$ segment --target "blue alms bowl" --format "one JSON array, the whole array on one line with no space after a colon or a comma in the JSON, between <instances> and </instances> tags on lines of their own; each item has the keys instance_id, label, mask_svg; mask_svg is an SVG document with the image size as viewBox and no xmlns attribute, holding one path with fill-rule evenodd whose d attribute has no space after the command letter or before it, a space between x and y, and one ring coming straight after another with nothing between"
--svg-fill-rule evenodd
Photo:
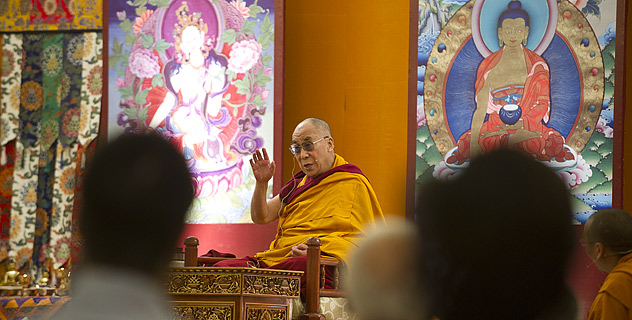
<instances>
[{"instance_id":1,"label":"blue alms bowl","mask_svg":"<svg viewBox=\"0 0 632 320\"><path fill-rule=\"evenodd\" d=\"M515 104L507 104L502 107L499 112L500 119L506 124L511 125L515 124L520 118L522 114L522 110L521 110L520 106L519 106Z\"/></svg>"}]
</instances>

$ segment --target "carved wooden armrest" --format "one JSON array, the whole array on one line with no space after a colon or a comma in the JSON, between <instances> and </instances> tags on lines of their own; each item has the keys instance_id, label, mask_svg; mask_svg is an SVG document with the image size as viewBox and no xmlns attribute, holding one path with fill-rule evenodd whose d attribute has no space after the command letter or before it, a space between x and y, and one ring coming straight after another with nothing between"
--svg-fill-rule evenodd
<instances>
[{"instance_id":1,"label":"carved wooden armrest","mask_svg":"<svg viewBox=\"0 0 632 320\"><path fill-rule=\"evenodd\" d=\"M228 259L234 259L227 257L198 257L198 249L199 241L195 236L191 236L184 239L185 251L185 256L184 267L195 267L205 265L212 265L220 261Z\"/></svg>"}]
</instances>

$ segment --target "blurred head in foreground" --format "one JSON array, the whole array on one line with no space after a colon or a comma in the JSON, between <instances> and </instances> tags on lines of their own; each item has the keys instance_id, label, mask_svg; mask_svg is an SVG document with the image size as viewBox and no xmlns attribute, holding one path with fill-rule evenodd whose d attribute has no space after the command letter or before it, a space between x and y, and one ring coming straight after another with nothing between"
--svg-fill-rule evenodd
<instances>
[{"instance_id":1,"label":"blurred head in foreground","mask_svg":"<svg viewBox=\"0 0 632 320\"><path fill-rule=\"evenodd\" d=\"M379 225L376 229L369 233L356 250L352 253L347 275L342 279L346 279L345 283L351 307L360 320L407 320L418 319L423 309L421 294L417 284L418 280L417 250L415 250L419 243L419 233L417 227L402 220L390 220L387 225Z\"/></svg>"},{"instance_id":2,"label":"blurred head in foreground","mask_svg":"<svg viewBox=\"0 0 632 320\"><path fill-rule=\"evenodd\" d=\"M156 134L127 135L126 134L109 143L97 152L87 169L84 182L84 205L80 219L80 229L85 242L85 262L102 266L123 268L158 275L166 268L184 223L184 217L191 204L194 194L191 177L183 156L168 142Z\"/></svg>"},{"instance_id":3,"label":"blurred head in foreground","mask_svg":"<svg viewBox=\"0 0 632 320\"><path fill-rule=\"evenodd\" d=\"M443 320L458 319L574 319L576 312L575 301L565 282L567 268L573 249L572 215L567 192L559 176L541 163L520 153L507 150L498 150L475 159L461 175L450 181L429 183L422 188L417 203L417 216L421 230L421 284L428 299L430 316L437 316Z\"/></svg>"}]
</instances>

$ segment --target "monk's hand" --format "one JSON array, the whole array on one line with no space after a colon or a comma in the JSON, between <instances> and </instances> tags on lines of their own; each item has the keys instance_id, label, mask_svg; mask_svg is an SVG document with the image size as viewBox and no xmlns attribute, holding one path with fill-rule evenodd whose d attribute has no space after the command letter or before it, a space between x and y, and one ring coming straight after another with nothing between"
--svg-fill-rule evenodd
<instances>
[{"instance_id":1,"label":"monk's hand","mask_svg":"<svg viewBox=\"0 0 632 320\"><path fill-rule=\"evenodd\" d=\"M293 257L306 256L307 254L307 250L308 246L305 244L299 244L297 245L292 247L292 255Z\"/></svg>"},{"instance_id":2,"label":"monk's hand","mask_svg":"<svg viewBox=\"0 0 632 320\"><path fill-rule=\"evenodd\" d=\"M267 183L272 177L274 175L276 166L274 161L270 161L266 149L262 147L262 150L256 150L252 157L250 160L250 164L255 178L257 182L262 183Z\"/></svg>"}]
</instances>

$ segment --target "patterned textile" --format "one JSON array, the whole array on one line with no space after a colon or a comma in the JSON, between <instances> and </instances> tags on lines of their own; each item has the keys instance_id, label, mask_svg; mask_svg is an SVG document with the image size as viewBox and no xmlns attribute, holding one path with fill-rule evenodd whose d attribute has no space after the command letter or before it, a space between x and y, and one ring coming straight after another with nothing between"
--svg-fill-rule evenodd
<instances>
[{"instance_id":1,"label":"patterned textile","mask_svg":"<svg viewBox=\"0 0 632 320\"><path fill-rule=\"evenodd\" d=\"M19 102L21 83L22 49L23 43L21 34L4 34L2 37L2 56L1 87L0 100L1 104L0 127L0 145L4 146L10 141L17 137L18 129L18 118L20 107Z\"/></svg>"},{"instance_id":2,"label":"patterned textile","mask_svg":"<svg viewBox=\"0 0 632 320\"><path fill-rule=\"evenodd\" d=\"M48 296L43 296L41 297L0 297L0 320L11 319L27 319L31 320L36 319L48 319L71 299L70 297Z\"/></svg>"},{"instance_id":3,"label":"patterned textile","mask_svg":"<svg viewBox=\"0 0 632 320\"><path fill-rule=\"evenodd\" d=\"M74 102L81 100L82 73L83 59L89 54L84 49L87 38L85 34L65 34L64 39L64 73L65 85L62 91L61 111L62 115L55 173L55 181L53 203L54 213L51 228L51 239L50 243L53 266L56 270L66 263L70 256L71 224L74 198L76 162L78 143L77 139L79 131L81 112L80 105Z\"/></svg>"},{"instance_id":4,"label":"patterned textile","mask_svg":"<svg viewBox=\"0 0 632 320\"><path fill-rule=\"evenodd\" d=\"M357 318L351 311L349 305L349 301L345 298L321 297L319 301L319 313L323 314L327 320L356 320ZM297 298L292 301L292 320L298 320L299 315L305 313L305 306L303 302Z\"/></svg>"},{"instance_id":5,"label":"patterned textile","mask_svg":"<svg viewBox=\"0 0 632 320\"><path fill-rule=\"evenodd\" d=\"M0 32L14 31L59 30L89 30L102 29L103 22L102 21L103 0L4 0L0 2Z\"/></svg>"},{"instance_id":6,"label":"patterned textile","mask_svg":"<svg viewBox=\"0 0 632 320\"><path fill-rule=\"evenodd\" d=\"M91 143L98 134L101 101L102 79L102 35L97 32L78 33L33 33L2 35L1 95L0 138L0 263L7 257L14 257L18 268L27 272L36 282L47 270L50 278L54 276L51 269L70 265L69 258L78 256L79 241L74 220L77 195L81 193L81 177L85 168L86 150L92 150Z\"/></svg>"}]
</instances>

